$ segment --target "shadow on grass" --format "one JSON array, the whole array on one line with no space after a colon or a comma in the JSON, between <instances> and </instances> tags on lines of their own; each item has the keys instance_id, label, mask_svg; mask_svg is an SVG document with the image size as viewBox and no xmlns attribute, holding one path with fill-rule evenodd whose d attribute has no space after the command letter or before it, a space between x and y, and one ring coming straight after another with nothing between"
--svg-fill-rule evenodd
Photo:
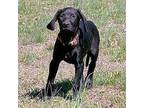
<instances>
[{"instance_id":1,"label":"shadow on grass","mask_svg":"<svg viewBox=\"0 0 144 108\"><path fill-rule=\"evenodd\" d=\"M71 101L72 97L72 96L69 95L67 96L68 91L72 88L72 84L70 80L64 80L60 82L58 82L54 85L54 89L53 96L57 96L62 97L66 99L70 99ZM39 100L43 100L48 99L46 92L46 89L44 88L40 89L36 88L32 90L25 94L24 96L27 96L31 98L31 99L35 99L34 98Z\"/></svg>"}]
</instances>

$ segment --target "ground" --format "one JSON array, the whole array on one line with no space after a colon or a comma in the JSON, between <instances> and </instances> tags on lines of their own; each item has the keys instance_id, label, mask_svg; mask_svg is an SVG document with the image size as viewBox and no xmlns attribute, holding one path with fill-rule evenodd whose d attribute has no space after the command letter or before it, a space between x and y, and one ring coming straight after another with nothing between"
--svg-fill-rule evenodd
<instances>
[{"instance_id":1,"label":"ground","mask_svg":"<svg viewBox=\"0 0 144 108\"><path fill-rule=\"evenodd\" d=\"M107 2L103 0L99 1L92 0L88 1L76 0L78 1L61 0L63 1L57 0L54 1L50 0L36 0L38 1L32 0L31 1L25 0L19 0L19 41L18 45L19 49L19 94L19 107L22 108L125 108L125 59L125 1L121 0L108 0ZM44 90L47 80L48 74L49 64L52 58L53 47L57 36L58 30L58 26L56 31L52 32L46 29L46 26L56 11L60 8L67 6L73 6L81 9L83 13L88 17L86 18L93 20L97 25L100 32L101 43L100 44L100 51L96 67L94 74L94 83L93 88L89 89L84 89L80 94L77 99L73 99L72 92L72 84L71 82L74 76L74 66L63 61L61 62L56 78L56 88L53 99L48 100L44 95ZM87 69L86 66L84 70L84 75L86 75Z\"/></svg>"}]
</instances>

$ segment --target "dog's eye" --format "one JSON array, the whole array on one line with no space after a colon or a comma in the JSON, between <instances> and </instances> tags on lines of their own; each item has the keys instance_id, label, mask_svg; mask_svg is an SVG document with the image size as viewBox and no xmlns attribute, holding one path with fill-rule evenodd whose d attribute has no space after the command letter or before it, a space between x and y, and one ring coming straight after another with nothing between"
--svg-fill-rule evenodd
<instances>
[{"instance_id":1,"label":"dog's eye","mask_svg":"<svg viewBox=\"0 0 144 108\"><path fill-rule=\"evenodd\" d=\"M72 14L71 17L75 18L76 16Z\"/></svg>"},{"instance_id":2,"label":"dog's eye","mask_svg":"<svg viewBox=\"0 0 144 108\"><path fill-rule=\"evenodd\" d=\"M66 14L61 14L60 17L64 17L65 15Z\"/></svg>"}]
</instances>

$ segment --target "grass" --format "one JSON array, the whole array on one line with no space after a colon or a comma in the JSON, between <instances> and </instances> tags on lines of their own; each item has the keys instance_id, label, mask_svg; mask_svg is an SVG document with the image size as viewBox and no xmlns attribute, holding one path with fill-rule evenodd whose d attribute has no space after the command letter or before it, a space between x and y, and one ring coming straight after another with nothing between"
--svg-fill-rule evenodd
<instances>
[{"instance_id":1,"label":"grass","mask_svg":"<svg viewBox=\"0 0 144 108\"><path fill-rule=\"evenodd\" d=\"M18 5L19 13L19 17L18 15L19 23L18 31L19 37L19 93L19 108L103 108L108 107L121 108L125 108L125 91L126 87L125 64L126 55L125 26L125 0L62 0L19 0L19 7ZM72 96L72 86L71 81L74 76L74 68L67 64L62 64L56 78L57 87L61 88L56 96L55 96L50 100L45 100L37 99L38 96L36 94L36 98L31 99L31 96L23 96L24 94L31 93L38 93L37 90L38 88L38 91L44 88L47 80L49 64L51 59L55 39L59 30L56 22L56 30L53 32L47 30L46 26L58 9L70 6L78 8L84 13L88 20L92 20L97 26L100 33L100 53L95 72L94 77L94 86L91 90L84 89L76 99L74 100Z\"/></svg>"},{"instance_id":2,"label":"grass","mask_svg":"<svg viewBox=\"0 0 144 108\"><path fill-rule=\"evenodd\" d=\"M95 0L87 0L83 1L81 0L77 0L75 1L71 1L68 5L78 8L79 8L85 13L88 18L94 21L97 25L100 31L101 41L101 49L105 52L103 53L110 56L112 60L117 60L121 61L125 60L125 1L123 0L115 0L117 1L112 0L108 1L102 0L101 1ZM33 43L40 43L45 42L48 38L49 35L46 34L51 34L46 28L47 22L51 19L54 14L55 13L50 14L46 13L50 11L54 12L50 9L52 9L57 5L59 5L59 0L46 2L48 1L44 0L40 2L39 0L37 1L20 0L19 3L19 40L22 44L26 45L32 42ZM64 5L70 1L66 0L64 0ZM55 8L55 12L57 11ZM97 5L92 5L95 4Z\"/></svg>"},{"instance_id":3,"label":"grass","mask_svg":"<svg viewBox=\"0 0 144 108\"><path fill-rule=\"evenodd\" d=\"M33 53L27 53L29 54L24 53L20 56L20 60L18 61L22 62L26 64L30 64L37 59L37 55Z\"/></svg>"},{"instance_id":4,"label":"grass","mask_svg":"<svg viewBox=\"0 0 144 108\"><path fill-rule=\"evenodd\" d=\"M94 78L94 83L96 86L103 85L115 85L120 87L120 89L125 90L126 89L126 85L124 84L126 84L125 79L125 73L121 71L115 70L117 71L109 72L110 71L102 72L97 72L95 77Z\"/></svg>"}]
</instances>

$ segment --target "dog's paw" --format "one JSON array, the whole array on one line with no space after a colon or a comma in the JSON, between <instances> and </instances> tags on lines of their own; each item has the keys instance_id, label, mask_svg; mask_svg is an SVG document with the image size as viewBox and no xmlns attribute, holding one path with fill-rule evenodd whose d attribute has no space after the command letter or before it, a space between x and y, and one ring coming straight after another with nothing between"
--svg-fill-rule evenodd
<instances>
[{"instance_id":1,"label":"dog's paw","mask_svg":"<svg viewBox=\"0 0 144 108\"><path fill-rule=\"evenodd\" d=\"M89 80L86 82L86 88L88 89L92 88L93 85L93 81Z\"/></svg>"}]
</instances>

